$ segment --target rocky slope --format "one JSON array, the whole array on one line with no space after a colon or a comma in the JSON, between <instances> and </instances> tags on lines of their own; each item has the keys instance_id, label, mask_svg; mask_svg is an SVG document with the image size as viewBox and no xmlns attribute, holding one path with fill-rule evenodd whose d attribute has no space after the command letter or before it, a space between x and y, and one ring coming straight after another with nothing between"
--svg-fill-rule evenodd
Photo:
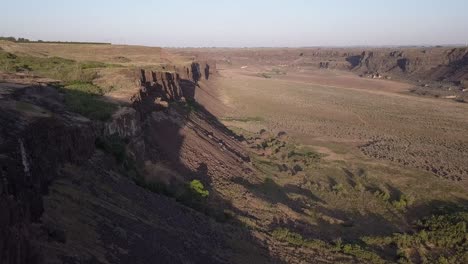
<instances>
[{"instance_id":1,"label":"rocky slope","mask_svg":"<svg viewBox=\"0 0 468 264\"><path fill-rule=\"evenodd\" d=\"M456 85L464 83L468 78L468 48L420 48L418 49L373 50L364 51L360 54L351 53L346 57L346 61L349 62L351 70L363 72L377 76L384 74L397 76L401 78L407 78L413 80L436 81L444 81L451 82Z\"/></svg>"},{"instance_id":2,"label":"rocky slope","mask_svg":"<svg viewBox=\"0 0 468 264\"><path fill-rule=\"evenodd\" d=\"M185 80L180 73L141 71L141 89L132 99L132 105L121 107L108 122L91 121L64 108L63 94L55 88L32 81L27 84L1 83L0 143L1 184L0 193L0 259L5 263L189 263L273 262L264 244L235 224L222 224L207 212L196 211L167 196L155 193L139 186L139 176L147 183L164 181L169 185L182 185L190 179L199 179L209 187L211 181L220 181L229 177L248 174L250 166L244 162L248 157L231 134L201 107L193 114L187 105L192 104L195 90L203 76L199 64L195 63L183 70ZM123 162L100 146L101 139L118 136L127 149ZM209 204L229 204L214 190L210 189Z\"/></svg>"},{"instance_id":3,"label":"rocky slope","mask_svg":"<svg viewBox=\"0 0 468 264\"><path fill-rule=\"evenodd\" d=\"M350 240L357 239L351 232L343 233L341 228L351 228L354 224L360 235L367 232L368 224L378 226L376 235L387 235L400 230L401 225L392 225L378 215L350 215L325 208L326 202L312 193L308 182L298 177L305 166L315 166L313 152L304 153L307 159L295 156L296 146L287 144L285 133L271 134L265 131L244 137L233 134L211 112L219 107L211 79L216 77L216 65L210 62L193 62L177 66L161 65L139 69L125 68L126 83L138 83L136 88L131 87L116 96L112 92L92 98L96 103L113 102L119 106L109 120L91 119L71 111L67 104L67 92L49 84L50 80L35 79L26 73L9 76L0 75L3 81L0 85L0 171L0 260L6 263L305 263L374 263L375 255L357 248L350 253L350 245L337 247L336 238ZM323 68L353 70L364 75L419 74L427 70L408 65L407 73L389 66L393 63L386 56L354 50L287 49L283 51L243 51L244 57L230 60L234 66L246 65L249 60L259 60L268 67L286 67L299 70ZM193 180L200 181L209 193L209 197L187 196L187 185ZM289 176L293 183L280 185L270 178L270 169ZM324 189L335 199L340 185L323 180ZM72 95L85 98L86 89L97 89L88 83L84 86L76 85ZM311 223L307 207L319 211L317 225ZM276 166L271 160L285 160L285 156L292 159ZM262 52L273 52L275 56L267 56ZM266 156L277 156L270 160L261 158ZM342 205L347 196L337 202Z\"/></svg>"}]
</instances>

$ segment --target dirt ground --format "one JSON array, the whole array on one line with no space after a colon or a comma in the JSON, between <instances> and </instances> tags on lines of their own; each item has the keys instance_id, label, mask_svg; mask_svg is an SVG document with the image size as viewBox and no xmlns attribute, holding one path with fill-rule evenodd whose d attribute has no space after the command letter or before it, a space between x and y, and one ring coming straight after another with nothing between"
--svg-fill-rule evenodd
<instances>
[{"instance_id":1,"label":"dirt ground","mask_svg":"<svg viewBox=\"0 0 468 264\"><path fill-rule=\"evenodd\" d=\"M218 66L219 77L210 89L218 92L221 101L230 108L223 113L228 125L235 126L251 131L266 128L273 131L286 131L305 144L319 145L323 148L330 144L352 147L353 153L358 156L364 155L373 159L386 161L406 167L427 171L444 178L460 182L463 186L468 187L468 139L465 134L468 129L468 104L415 96L407 93L412 85L394 81L361 78L353 73L341 71L303 69L284 67L279 74L273 73L266 77L260 74L275 67L259 65L242 66L225 64Z\"/></svg>"}]
</instances>

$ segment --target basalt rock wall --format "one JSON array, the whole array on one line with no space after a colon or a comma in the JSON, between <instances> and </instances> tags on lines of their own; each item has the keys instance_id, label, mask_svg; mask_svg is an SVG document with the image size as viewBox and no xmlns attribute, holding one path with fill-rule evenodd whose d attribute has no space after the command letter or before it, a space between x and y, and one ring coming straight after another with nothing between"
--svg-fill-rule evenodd
<instances>
[{"instance_id":1,"label":"basalt rock wall","mask_svg":"<svg viewBox=\"0 0 468 264\"><path fill-rule=\"evenodd\" d=\"M80 122L59 116L24 112L17 111L9 107L10 103L19 104L8 98L2 98L3 107L0 111L0 167L0 263L41 263L43 259L35 242L40 232L46 234L50 231L40 225L40 218L44 210L43 196L47 194L49 185L57 176L57 170L66 163L79 164L88 159L94 151L94 143L95 137L92 127L89 122Z\"/></svg>"},{"instance_id":2,"label":"basalt rock wall","mask_svg":"<svg viewBox=\"0 0 468 264\"><path fill-rule=\"evenodd\" d=\"M304 65L313 65L319 68L349 70L372 76L391 76L403 79L440 82L444 81L459 85L466 83L468 79L468 48L402 48L392 49L388 48L372 49L351 49L319 50L312 52L308 52L303 55L304 59L297 63Z\"/></svg>"}]
</instances>

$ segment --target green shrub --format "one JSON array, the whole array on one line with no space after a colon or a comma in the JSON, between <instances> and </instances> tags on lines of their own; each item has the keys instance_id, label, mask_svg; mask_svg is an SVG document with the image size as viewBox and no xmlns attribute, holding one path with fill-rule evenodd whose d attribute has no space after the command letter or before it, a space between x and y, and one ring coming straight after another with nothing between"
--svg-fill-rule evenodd
<instances>
[{"instance_id":1,"label":"green shrub","mask_svg":"<svg viewBox=\"0 0 468 264\"><path fill-rule=\"evenodd\" d=\"M407 208L407 207L412 205L414 201L414 198L411 196L409 196L402 194L399 199L400 200L394 201L393 200L392 204L396 209L403 210Z\"/></svg>"},{"instance_id":2,"label":"green shrub","mask_svg":"<svg viewBox=\"0 0 468 264\"><path fill-rule=\"evenodd\" d=\"M290 231L286 228L279 228L274 230L272 234L274 238L275 238L281 241L284 241L297 246L301 246L306 244L306 242L300 234L293 232Z\"/></svg>"},{"instance_id":3,"label":"green shrub","mask_svg":"<svg viewBox=\"0 0 468 264\"><path fill-rule=\"evenodd\" d=\"M367 260L371 262L372 263L377 263L375 264L382 263L386 263L380 256L373 252L362 248L358 245L354 244L347 244L342 247L342 252L349 255L352 255L360 259Z\"/></svg>"},{"instance_id":4,"label":"green shrub","mask_svg":"<svg viewBox=\"0 0 468 264\"><path fill-rule=\"evenodd\" d=\"M327 249L331 250L332 248L330 245L323 241L316 239L307 239L303 238L300 234L293 232L286 228L277 228L272 232L272 236L276 239L280 241L288 242L289 243L296 246L304 246L306 247L319 249L319 248L323 249Z\"/></svg>"},{"instance_id":5,"label":"green shrub","mask_svg":"<svg viewBox=\"0 0 468 264\"><path fill-rule=\"evenodd\" d=\"M391 197L389 192L386 190L377 190L374 192L374 196L375 196L385 202L387 202L390 198Z\"/></svg>"},{"instance_id":6,"label":"green shrub","mask_svg":"<svg viewBox=\"0 0 468 264\"><path fill-rule=\"evenodd\" d=\"M194 194L202 198L204 198L208 197L209 193L209 191L205 189L202 183L198 180L192 180L189 184L189 188L193 194Z\"/></svg>"},{"instance_id":7,"label":"green shrub","mask_svg":"<svg viewBox=\"0 0 468 264\"><path fill-rule=\"evenodd\" d=\"M396 234L386 237L366 237L361 239L367 244L382 246L392 245L396 246L396 254L399 258L399 263L410 263L411 256L407 252L418 251L421 259L426 259L428 263L467 263L468 259L468 244L467 240L468 236L467 230L468 212L462 211L453 213L432 216L418 221L417 225L418 231L412 234ZM427 255L419 248L431 248L431 252Z\"/></svg>"},{"instance_id":8,"label":"green shrub","mask_svg":"<svg viewBox=\"0 0 468 264\"><path fill-rule=\"evenodd\" d=\"M212 207L208 204L206 199L209 195L209 191L205 189L202 183L198 180L193 180L184 184L173 184L167 185L166 183L159 181L147 181L141 176L139 175L134 178L134 182L139 186L144 188L152 192L175 198L176 201L184 205L200 212L212 218L218 222L225 222L232 218L232 213L219 208Z\"/></svg>"}]
</instances>

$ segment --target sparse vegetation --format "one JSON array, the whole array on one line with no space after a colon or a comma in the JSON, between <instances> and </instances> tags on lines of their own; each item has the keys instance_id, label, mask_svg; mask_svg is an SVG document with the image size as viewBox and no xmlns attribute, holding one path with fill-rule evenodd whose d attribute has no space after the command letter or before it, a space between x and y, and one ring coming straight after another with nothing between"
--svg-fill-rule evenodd
<instances>
[{"instance_id":1,"label":"sparse vegetation","mask_svg":"<svg viewBox=\"0 0 468 264\"><path fill-rule=\"evenodd\" d=\"M364 249L360 246L356 244L344 244L341 248L341 252L346 253L344 254L352 255L358 258L359 259L368 261L371 263L379 264L380 263L385 263L387 262L383 259L377 254L369 250Z\"/></svg>"},{"instance_id":2,"label":"sparse vegetation","mask_svg":"<svg viewBox=\"0 0 468 264\"><path fill-rule=\"evenodd\" d=\"M442 201L465 203L466 191L454 184L433 177L418 166L422 163L430 169L464 175L464 142L447 137L440 145L427 146L440 140L414 124L463 139L464 120L461 111L465 105L452 103L458 108L454 110L449 102L436 114L423 115L420 110L432 107L426 100L410 101L405 94L392 95L399 88L390 82L382 83L377 94L361 80L348 89L342 88L355 81L352 75L341 76L339 71L333 72L333 80L325 69L316 76L308 68L316 64L311 56L310 61L297 60L298 51L285 56L294 56L295 64L279 63L277 58L268 65L282 65L256 76L272 79L253 78L250 70L228 72L232 78L217 78L221 90L224 81L234 84L223 92L235 109L220 120L237 124L243 136L236 136L222 128L215 116L198 114L206 108L194 100L164 103L159 109L171 108L189 119L176 141L168 141L168 147L146 138L152 135L144 132L145 148L144 157L151 155L152 160L138 165L127 150L128 141L115 135L98 137L95 143L106 155L99 152L92 158L102 158L108 166L126 176L144 189L166 196L154 195L152 199L162 199L178 211L182 204L223 223L234 217L253 231L252 236L260 236L269 248L272 241L284 257L298 263L295 254L314 257L316 252L331 262L351 260L355 262L372 263L398 262L405 263L465 263L467 250L466 217L462 213L435 215L414 223L409 220L428 213ZM57 87L63 94L67 108L93 120L108 121L117 106L103 97L109 90L97 85L106 85L110 82L98 75L111 71L122 79L132 76L134 68L106 69L115 65L76 57L76 61L52 56L52 52L29 52L45 57L36 57L21 53L13 54L0 49L0 70L63 80ZM141 60L133 51L122 56L105 52L101 60L125 62L148 65L151 61ZM447 167L433 166L432 157L450 150L454 153ZM192 154L209 166L208 174L200 165L200 171L189 172L196 163ZM32 103L17 102L16 109L38 111ZM198 220L204 216L183 207L184 214L194 213ZM428 153L420 163L415 157L427 149ZM170 159L165 172L155 168ZM173 68L167 61L153 69ZM217 228L230 231L231 226L212 224ZM216 178L220 169L235 168ZM174 168L173 164L190 164L189 168ZM236 58L234 66L222 68L226 72L240 63ZM135 190L148 197L149 193L131 186ZM145 119L144 126L151 126L152 119ZM195 89L209 88L205 82ZM405 129L397 129L400 123L405 123ZM444 163L445 156L441 154L438 161ZM307 69L300 69L302 63L307 63ZM392 160L382 164L379 159ZM156 129L166 129L165 123ZM292 71L288 76L282 69ZM287 80L298 75L298 80ZM129 84L124 81L121 90Z\"/></svg>"},{"instance_id":3,"label":"sparse vegetation","mask_svg":"<svg viewBox=\"0 0 468 264\"><path fill-rule=\"evenodd\" d=\"M340 193L344 192L344 188L343 184L339 183L336 184L332 186L332 191L336 193L336 194L340 194Z\"/></svg>"},{"instance_id":4,"label":"sparse vegetation","mask_svg":"<svg viewBox=\"0 0 468 264\"><path fill-rule=\"evenodd\" d=\"M374 191L374 196L375 196L385 202L389 201L390 197L391 197L389 192L386 190L379 190L381 189Z\"/></svg>"},{"instance_id":5,"label":"sparse vegetation","mask_svg":"<svg viewBox=\"0 0 468 264\"><path fill-rule=\"evenodd\" d=\"M69 110L80 114L91 119L96 120L105 121L111 118L112 114L114 113L117 108L116 104L105 101L101 97L103 93L102 89L90 83L75 82L71 84L64 86L59 86L59 89L65 93L65 103Z\"/></svg>"},{"instance_id":6,"label":"sparse vegetation","mask_svg":"<svg viewBox=\"0 0 468 264\"><path fill-rule=\"evenodd\" d=\"M365 187L364 186L361 182L357 182L355 186L354 187L355 190L359 192L363 192L365 191Z\"/></svg>"},{"instance_id":7,"label":"sparse vegetation","mask_svg":"<svg viewBox=\"0 0 468 264\"><path fill-rule=\"evenodd\" d=\"M152 192L164 195L173 198L177 201L185 205L203 213L211 217L220 222L226 222L231 216L230 212L226 212L222 209L213 207L207 204L207 200L209 192L200 180L195 179L186 183L175 183L169 185L161 181L155 180L148 181L144 177L144 175L140 174L135 164L135 162L128 154L126 148L127 141L115 134L107 137L98 137L95 143L96 147L111 155L119 166L120 168L120 172L129 177L138 185Z\"/></svg>"},{"instance_id":8,"label":"sparse vegetation","mask_svg":"<svg viewBox=\"0 0 468 264\"><path fill-rule=\"evenodd\" d=\"M260 72L259 77L268 78L266 79L272 78L271 74L267 73L261 73Z\"/></svg>"},{"instance_id":9,"label":"sparse vegetation","mask_svg":"<svg viewBox=\"0 0 468 264\"><path fill-rule=\"evenodd\" d=\"M421 259L425 259L427 263L467 263L468 259L468 235L467 231L468 213L464 210L458 212L432 216L421 220L417 222L417 232L410 234L404 233L386 237L364 237L362 240L369 245L373 245L381 247L392 246L396 246L396 250L395 254L400 257L400 263L412 263L412 255L416 252L419 254Z\"/></svg>"},{"instance_id":10,"label":"sparse vegetation","mask_svg":"<svg viewBox=\"0 0 468 264\"><path fill-rule=\"evenodd\" d=\"M400 200L393 201L392 204L394 207L400 210L403 210L407 208L407 207L412 205L414 201L414 197L402 194L399 199Z\"/></svg>"},{"instance_id":11,"label":"sparse vegetation","mask_svg":"<svg viewBox=\"0 0 468 264\"><path fill-rule=\"evenodd\" d=\"M84 116L94 120L105 121L110 118L117 107L112 103L104 101L101 97L106 91L92 83L97 76L96 68L111 67L113 66L100 62L78 62L71 60L58 57L50 57L48 58L23 55L17 55L0 50L0 69L6 72L30 72L41 76L59 80L64 83L56 86L65 93L65 103L70 111L76 112Z\"/></svg>"},{"instance_id":12,"label":"sparse vegetation","mask_svg":"<svg viewBox=\"0 0 468 264\"><path fill-rule=\"evenodd\" d=\"M275 75L285 75L286 73L286 72L278 68L272 68L272 69L266 72L258 73L257 76L269 79L270 78L271 78Z\"/></svg>"},{"instance_id":13,"label":"sparse vegetation","mask_svg":"<svg viewBox=\"0 0 468 264\"><path fill-rule=\"evenodd\" d=\"M281 241L287 242L293 245L325 250L330 252L335 251L354 256L359 259L369 261L372 263L386 263L380 256L373 252L368 250L363 249L361 246L354 244L343 244L341 239L336 240L334 245L330 244L318 239L307 239L303 238L300 234L293 232L285 228L278 228L273 231L272 236L277 239Z\"/></svg>"},{"instance_id":14,"label":"sparse vegetation","mask_svg":"<svg viewBox=\"0 0 468 264\"><path fill-rule=\"evenodd\" d=\"M297 233L293 232L286 228L277 228L272 232L272 236L276 239L289 243L296 246L302 246L314 248L328 249L330 245L325 242L321 240L315 239L307 239L303 238L303 236Z\"/></svg>"},{"instance_id":15,"label":"sparse vegetation","mask_svg":"<svg viewBox=\"0 0 468 264\"><path fill-rule=\"evenodd\" d=\"M0 69L6 72L30 72L40 76L54 79L62 81L66 83L79 81L82 82L92 82L97 76L96 68L112 67L112 65L98 62L77 62L73 60L56 57L37 57L26 55L18 55L10 53L4 51L0 51Z\"/></svg>"}]
</instances>

